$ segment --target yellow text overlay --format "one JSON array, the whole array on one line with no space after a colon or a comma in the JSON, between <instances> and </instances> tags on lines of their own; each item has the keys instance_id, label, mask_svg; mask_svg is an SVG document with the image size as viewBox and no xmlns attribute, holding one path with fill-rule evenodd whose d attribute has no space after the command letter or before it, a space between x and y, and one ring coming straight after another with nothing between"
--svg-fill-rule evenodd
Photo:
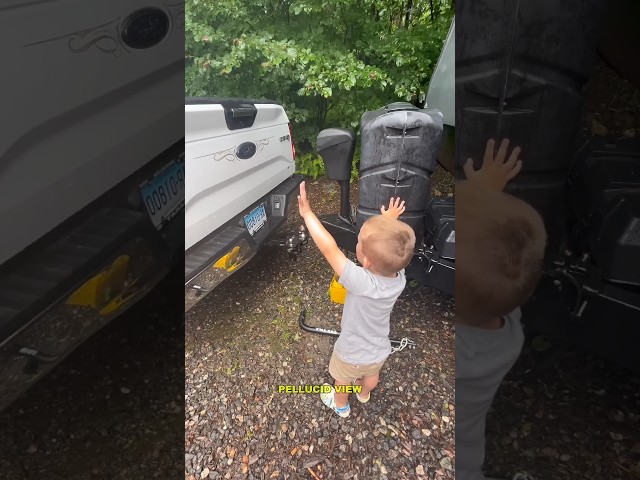
<instances>
[{"instance_id":1,"label":"yellow text overlay","mask_svg":"<svg viewBox=\"0 0 640 480\"><path fill-rule=\"evenodd\" d=\"M278 385L278 393L293 394L308 394L329 393L331 390L331 386L327 385ZM359 385L335 385L335 389L337 393L360 393L363 387Z\"/></svg>"}]
</instances>

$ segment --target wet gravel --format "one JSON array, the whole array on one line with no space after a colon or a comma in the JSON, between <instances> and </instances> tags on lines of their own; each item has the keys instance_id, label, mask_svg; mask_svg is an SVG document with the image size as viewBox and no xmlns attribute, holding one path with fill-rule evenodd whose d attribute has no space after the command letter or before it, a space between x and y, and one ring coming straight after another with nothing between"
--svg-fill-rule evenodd
<instances>
[{"instance_id":1,"label":"wet gravel","mask_svg":"<svg viewBox=\"0 0 640 480\"><path fill-rule=\"evenodd\" d=\"M640 375L613 365L602 359L538 335L530 337L521 357L501 386L487 419L487 440L488 472L494 475L509 477L516 471L527 471L537 480L571 480L594 479L622 480L640 478Z\"/></svg>"},{"instance_id":2,"label":"wet gravel","mask_svg":"<svg viewBox=\"0 0 640 480\"><path fill-rule=\"evenodd\" d=\"M341 306L330 302L327 292L332 272L311 240L300 257L293 261L282 248L268 247L186 314L185 452L185 478L190 479L276 478L371 479L454 478L454 358L453 301L433 290L407 290L399 300L392 315L391 338L407 337L417 344L416 350L405 350L391 355L381 374L381 383L365 406L352 399L350 418L341 419L322 404L317 394L278 394L278 385L306 385L332 382L327 369L334 338L303 332L297 324L300 311L307 308L307 324L339 330ZM318 214L336 211L340 192L330 181L307 182L311 203ZM288 228L296 229L301 220L295 209L289 217Z\"/></svg>"}]
</instances>

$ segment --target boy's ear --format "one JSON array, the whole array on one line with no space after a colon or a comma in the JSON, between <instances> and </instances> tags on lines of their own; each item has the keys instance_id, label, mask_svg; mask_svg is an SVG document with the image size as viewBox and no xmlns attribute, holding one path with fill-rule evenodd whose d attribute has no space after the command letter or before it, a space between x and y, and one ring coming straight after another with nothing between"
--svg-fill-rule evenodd
<instances>
[{"instance_id":1,"label":"boy's ear","mask_svg":"<svg viewBox=\"0 0 640 480\"><path fill-rule=\"evenodd\" d=\"M371 263L367 256L363 254L363 260L362 264L364 268L368 270L370 268L371 264Z\"/></svg>"}]
</instances>

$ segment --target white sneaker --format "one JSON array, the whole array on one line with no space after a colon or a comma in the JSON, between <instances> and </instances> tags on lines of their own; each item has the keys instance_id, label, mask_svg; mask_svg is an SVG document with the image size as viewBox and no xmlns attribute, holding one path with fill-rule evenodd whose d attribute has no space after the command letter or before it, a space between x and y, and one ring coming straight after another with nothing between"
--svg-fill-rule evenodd
<instances>
[{"instance_id":1,"label":"white sneaker","mask_svg":"<svg viewBox=\"0 0 640 480\"><path fill-rule=\"evenodd\" d=\"M359 393L356 393L356 397L359 402L365 404L363 403L367 403L370 399L371 392L366 396L368 397L361 397ZM355 381L353 381L352 384L352 386L356 386L357 385Z\"/></svg>"},{"instance_id":2,"label":"white sneaker","mask_svg":"<svg viewBox=\"0 0 640 480\"><path fill-rule=\"evenodd\" d=\"M335 413L341 417L345 418L350 415L350 404L348 403L342 408L337 407L334 400L335 394L334 387L326 383L322 385L329 387L330 391L327 393L320 393L321 400L326 406L332 409Z\"/></svg>"}]
</instances>

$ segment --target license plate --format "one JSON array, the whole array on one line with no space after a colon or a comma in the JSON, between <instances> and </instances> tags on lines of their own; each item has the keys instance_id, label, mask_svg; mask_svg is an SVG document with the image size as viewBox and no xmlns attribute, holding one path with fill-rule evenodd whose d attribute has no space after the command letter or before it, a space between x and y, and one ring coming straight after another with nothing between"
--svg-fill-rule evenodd
<instances>
[{"instance_id":1,"label":"license plate","mask_svg":"<svg viewBox=\"0 0 640 480\"><path fill-rule=\"evenodd\" d=\"M267 219L264 204L261 204L244 217L244 221L247 228L249 232L252 236L266 223Z\"/></svg>"},{"instance_id":2,"label":"license plate","mask_svg":"<svg viewBox=\"0 0 640 480\"><path fill-rule=\"evenodd\" d=\"M154 226L159 229L177 213L183 208L185 195L185 169L184 162L172 162L164 167L151 178L140 186L140 192L150 218Z\"/></svg>"}]
</instances>

